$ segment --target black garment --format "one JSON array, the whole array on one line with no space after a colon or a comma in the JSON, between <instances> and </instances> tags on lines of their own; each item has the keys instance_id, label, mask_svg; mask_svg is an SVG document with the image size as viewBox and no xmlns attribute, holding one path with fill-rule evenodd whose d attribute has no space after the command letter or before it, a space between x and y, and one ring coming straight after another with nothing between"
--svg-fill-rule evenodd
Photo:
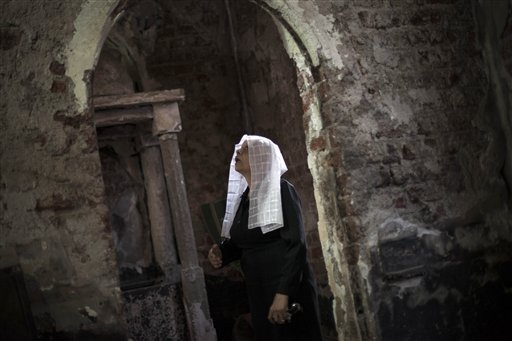
<instances>
[{"instance_id":1,"label":"black garment","mask_svg":"<svg viewBox=\"0 0 512 341\"><path fill-rule=\"evenodd\" d=\"M223 266L235 260L240 259L243 272L245 277L251 310L252 322L257 340L267 341L274 340L296 340L313 341L322 340L320 329L316 285L311 268L306 258L306 247L300 202L293 185L282 179L281 184L281 195L284 223L282 228L263 234L260 228L248 229L248 214L249 208L248 189L243 195L230 232L232 238L223 242L221 246ZM303 312L296 313L292 318L292 322L281 325L272 325L267 318L268 312L276 293L289 295L289 304L299 302L303 308Z\"/></svg>"}]
</instances>

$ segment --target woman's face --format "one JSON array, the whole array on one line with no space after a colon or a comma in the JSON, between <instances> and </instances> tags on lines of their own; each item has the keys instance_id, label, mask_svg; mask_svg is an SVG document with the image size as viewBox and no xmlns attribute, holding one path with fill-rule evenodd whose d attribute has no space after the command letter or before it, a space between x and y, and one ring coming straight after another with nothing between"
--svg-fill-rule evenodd
<instances>
[{"instance_id":1,"label":"woman's face","mask_svg":"<svg viewBox=\"0 0 512 341\"><path fill-rule=\"evenodd\" d=\"M245 173L250 172L250 169L249 154L247 141L245 141L240 148L236 151L235 162L235 170L240 173L244 174Z\"/></svg>"}]
</instances>

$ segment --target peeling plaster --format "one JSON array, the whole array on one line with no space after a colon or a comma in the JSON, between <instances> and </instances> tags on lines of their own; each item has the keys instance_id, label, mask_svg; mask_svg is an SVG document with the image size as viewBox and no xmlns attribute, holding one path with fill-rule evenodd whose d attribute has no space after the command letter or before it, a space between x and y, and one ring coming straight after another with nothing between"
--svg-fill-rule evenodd
<instances>
[{"instance_id":1,"label":"peeling plaster","mask_svg":"<svg viewBox=\"0 0 512 341\"><path fill-rule=\"evenodd\" d=\"M83 307L84 311L87 315L88 316L92 318L96 318L98 317L98 313L92 309L88 306Z\"/></svg>"},{"instance_id":2,"label":"peeling plaster","mask_svg":"<svg viewBox=\"0 0 512 341\"><path fill-rule=\"evenodd\" d=\"M326 193L321 190L324 184L325 179L333 179L332 169L323 167L326 153L310 150L310 141L315 138L322 137L323 123L320 111L320 104L317 94L318 84L312 84L313 78L305 57L291 34L279 21L275 19L284 46L288 54L295 62L298 72L298 77L303 79L297 83L304 86L299 88L305 111L303 117L307 117L306 130L306 143L308 151L308 165L314 181L314 194L317 205L318 219L318 230L326 267L329 273L329 285L336 299L333 302L333 309L337 327L337 332L341 340L345 340L345 335L358 335L357 328L349 327L349 318L354 311L350 289L346 285L349 276L343 257L338 256L343 247L341 243L333 241L332 231L333 221L339 220L339 217L334 217L327 211L335 199L326 197ZM305 45L311 47L311 36L306 37L299 32L300 37ZM283 11L289 14L293 11L282 3L281 6L275 7L284 15ZM312 54L313 63L317 64L319 60L315 60L316 54ZM339 67L342 68L343 64L340 59ZM307 25L301 25L302 30Z\"/></svg>"},{"instance_id":3,"label":"peeling plaster","mask_svg":"<svg viewBox=\"0 0 512 341\"><path fill-rule=\"evenodd\" d=\"M74 83L74 93L76 98L76 102L79 111L84 111L87 106L87 95L86 84L83 79L85 70L94 68L100 54L102 45L110 30L122 13L112 20L110 16L119 0L88 0L82 5L82 9L74 22L75 34L67 47L65 51L68 66L65 74L70 77Z\"/></svg>"},{"instance_id":4,"label":"peeling plaster","mask_svg":"<svg viewBox=\"0 0 512 341\"><path fill-rule=\"evenodd\" d=\"M362 279L365 281L368 281L369 279L370 268L367 263L364 262L361 258L361 256L360 255L357 265L360 271ZM372 286L369 285L367 286L368 290L368 295L371 295L372 293Z\"/></svg>"},{"instance_id":5,"label":"peeling plaster","mask_svg":"<svg viewBox=\"0 0 512 341\"><path fill-rule=\"evenodd\" d=\"M378 123L371 117L367 115L363 115L358 117L353 120L354 124L357 126L357 130L362 134L358 134L355 138L354 141L359 143L363 142L373 135L378 131Z\"/></svg>"},{"instance_id":6,"label":"peeling plaster","mask_svg":"<svg viewBox=\"0 0 512 341\"><path fill-rule=\"evenodd\" d=\"M374 214L363 221L362 224L364 226L378 226L378 228L370 230L367 239L369 249L377 246L379 239L379 235L384 228L390 224L397 224L397 226L401 226L402 230L407 230L407 229L416 231L414 225L407 222L401 218L395 215L391 215L389 211L369 206L368 210ZM397 238L399 233L398 229L395 234L387 234L385 238L390 239Z\"/></svg>"},{"instance_id":7,"label":"peeling plaster","mask_svg":"<svg viewBox=\"0 0 512 341\"><path fill-rule=\"evenodd\" d=\"M409 124L413 116L413 111L410 105L405 102L400 96L392 94L382 94L382 108L390 113L390 117L392 120L396 120L397 124Z\"/></svg>"},{"instance_id":8,"label":"peeling plaster","mask_svg":"<svg viewBox=\"0 0 512 341\"><path fill-rule=\"evenodd\" d=\"M271 16L274 22L281 37L282 42L285 49L287 53L295 62L298 70L307 70L306 60L295 40L288 30L282 25L282 23L273 16Z\"/></svg>"},{"instance_id":9,"label":"peeling plaster","mask_svg":"<svg viewBox=\"0 0 512 341\"><path fill-rule=\"evenodd\" d=\"M266 3L280 13L287 22L298 35L306 48L314 66L318 66L320 63L319 52L329 59L334 67L341 70L344 66L343 60L338 50L339 41L341 41L341 34L335 28L335 19L332 14L322 15L316 3L312 1L272 0L267 0Z\"/></svg>"},{"instance_id":10,"label":"peeling plaster","mask_svg":"<svg viewBox=\"0 0 512 341\"><path fill-rule=\"evenodd\" d=\"M436 236L440 236L440 231L436 230L427 229L420 227L418 227L417 230L417 236L420 238L425 235Z\"/></svg>"}]
</instances>

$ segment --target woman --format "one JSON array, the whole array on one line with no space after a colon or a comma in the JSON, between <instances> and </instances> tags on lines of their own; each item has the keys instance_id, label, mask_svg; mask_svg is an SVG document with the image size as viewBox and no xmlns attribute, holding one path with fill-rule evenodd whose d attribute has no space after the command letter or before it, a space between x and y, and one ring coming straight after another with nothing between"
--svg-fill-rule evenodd
<instances>
[{"instance_id":1,"label":"woman","mask_svg":"<svg viewBox=\"0 0 512 341\"><path fill-rule=\"evenodd\" d=\"M235 260L240 259L247 286L252 322L256 340L301 340L314 341L322 339L320 330L316 286L310 266L306 258L306 248L300 202L293 186L280 177L287 169L278 146L265 137L245 135L236 146L231 165L229 178L226 210L221 236L225 238L220 246L214 245L209 252L208 259L214 268L219 268ZM288 308L294 303L299 303L303 311L291 315Z\"/></svg>"}]
</instances>

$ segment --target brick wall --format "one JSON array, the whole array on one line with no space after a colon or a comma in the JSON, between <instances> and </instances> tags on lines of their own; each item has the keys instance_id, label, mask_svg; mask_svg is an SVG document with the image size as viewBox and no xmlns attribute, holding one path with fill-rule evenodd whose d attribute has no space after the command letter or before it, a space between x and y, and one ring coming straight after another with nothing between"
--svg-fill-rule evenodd
<instances>
[{"instance_id":1,"label":"brick wall","mask_svg":"<svg viewBox=\"0 0 512 341\"><path fill-rule=\"evenodd\" d=\"M510 145L509 80L497 65L510 66L507 49L510 2L500 2L504 9L495 14L496 6L463 0L273 1L257 1L289 23L309 60L316 82L310 91L318 94L321 121L312 137L310 117L305 120L311 170L321 178L312 177L325 216L319 216L330 286L334 296L334 313L340 338L371 340L375 334L382 340L478 339L501 340L507 335L510 316L510 220ZM1 2L1 101L1 199L2 252L16 255L28 282L38 327L42 331L60 330L105 332L121 329L117 281L94 126L82 93L84 70L92 66L91 62L77 71L73 52L66 49L70 40L102 26L104 21L93 23L106 2L91 4L79 1L28 6L24 1ZM183 127L180 142L193 220L200 252L203 256L209 246L198 209L201 204L223 198L232 148L243 132L237 86L223 1L162 1L162 26L153 54L148 59L150 75L164 88L184 87L188 98L182 107ZM269 135L282 145L296 186L305 188L310 180L296 176L304 166L302 153L291 146L302 145L298 117L300 102L289 83L291 67L269 39L274 36L267 25L254 33L257 43L247 42L252 51L273 51L269 55L246 56L245 71L257 131ZM477 16L479 45L475 45L476 34L471 6L477 3ZM86 38L87 51L78 45L82 58L96 47ZM80 11L91 11L86 21L75 21ZM315 218L310 207L306 207L308 227ZM489 28L503 22L503 31L491 33ZM100 315L95 322L86 305ZM259 25L266 19L254 10ZM275 117L262 113L267 108L274 110ZM308 111L308 98L302 98L303 109ZM286 99L281 107L275 92ZM275 128L293 126L293 130Z\"/></svg>"},{"instance_id":2,"label":"brick wall","mask_svg":"<svg viewBox=\"0 0 512 341\"><path fill-rule=\"evenodd\" d=\"M103 186L94 125L91 112L81 106L73 90L80 84L84 85L85 70L93 67L83 53L84 62L77 78L73 78L67 47L73 37L85 33L75 26L75 20L81 12L91 8L78 2L72 3L51 2L29 7L26 2L3 1L0 6L1 45L0 54L1 101L0 128L0 258L4 267L7 260L21 266L31 305L31 311L38 332L42 334L56 332L74 334L81 332L123 338L123 329L115 257L109 225L108 210L104 204ZM103 27L111 1L95 5L95 17L89 20L89 27ZM102 36L98 35L89 39L82 47L94 53L96 44Z\"/></svg>"},{"instance_id":3,"label":"brick wall","mask_svg":"<svg viewBox=\"0 0 512 341\"><path fill-rule=\"evenodd\" d=\"M477 47L472 9L468 1L407 1L399 2L370 1L336 5L336 21L343 35L341 43L347 67L335 78L331 68L321 72L328 81L328 97L323 106L323 114L337 173L340 211L343 217L347 247L345 253L351 270L353 289L362 284L372 288L369 307L354 293L356 310L368 309L374 312L380 337L384 340L426 339L478 339L486 328L494 328L493 340L503 332L504 325L494 318L501 315L508 303L499 303L508 299L504 291L492 292L493 288L502 284L501 280L485 284L479 284L487 274L498 274L511 265L505 261L485 262L486 257L504 257L501 238L490 242L492 230L500 227L486 222L486 199L503 191L494 187L482 188L477 179L483 176L479 165L493 135L480 124L479 112L487 84L481 54ZM370 276L366 276L363 264L370 265ZM482 319L482 326L475 326L475 319ZM486 309L486 304L497 305L491 309Z\"/></svg>"},{"instance_id":4,"label":"brick wall","mask_svg":"<svg viewBox=\"0 0 512 341\"><path fill-rule=\"evenodd\" d=\"M482 216L472 215L472 208L482 200L472 189L472 177L479 174L477 157L486 147L486 136L475 124L479 105L484 95L485 80L481 56L476 47L471 5L462 1L411 1L407 2L363 1L352 2L320 2L295 3L274 10L286 18L297 10L320 39L333 42L344 66L335 65L336 55L326 46L318 50L320 63L315 69L321 103L322 130L319 137L309 141L309 149L316 154L327 154L326 161L315 167L332 168L336 179L334 193L341 222L326 227L331 282L342 287L350 286L355 315L366 316L368 323L335 307L339 330L354 330L365 339L373 336L371 320L375 318L378 335L384 338L412 333L399 322L401 314L409 316L412 324L422 314L431 314L432 309L443 309L447 323L433 317L425 322L425 328L414 331L421 337L437 337L455 324L453 335L459 335L468 323L463 309L429 303L443 290L448 290L447 301L465 292L461 282L448 284L444 276L451 271L464 271L453 264L471 262L475 255L468 252L460 234L470 233ZM193 8L182 2L167 5L167 16L176 20L165 20L155 54L149 58L151 75L165 87L185 87L189 96L183 106L184 132L180 135L187 183L200 252L205 253L211 241L201 231L199 204L223 195L231 145L242 132L241 111L223 4L198 2ZM295 66L280 47L282 42L268 14L249 3L237 2L233 7L244 84L255 132L272 138L281 146L290 170L286 176L296 185L303 199L310 252L321 285L329 295L324 262L326 251L321 252L316 226L317 217L306 160L304 128L311 123L303 115L307 100L298 96ZM212 89L222 86L231 90L232 107L219 107L219 96L211 96ZM201 153L199 142L219 139L225 144L224 151L211 142L207 150L217 156L213 161ZM395 296L395 291L424 303L413 307L404 306L404 296ZM332 15L332 28L328 30L322 18ZM295 33L306 43L311 37L301 31ZM428 334L438 324L440 331ZM228 127L239 132L230 135ZM212 179L207 187L203 179ZM207 164L208 174L201 171Z\"/></svg>"}]
</instances>

